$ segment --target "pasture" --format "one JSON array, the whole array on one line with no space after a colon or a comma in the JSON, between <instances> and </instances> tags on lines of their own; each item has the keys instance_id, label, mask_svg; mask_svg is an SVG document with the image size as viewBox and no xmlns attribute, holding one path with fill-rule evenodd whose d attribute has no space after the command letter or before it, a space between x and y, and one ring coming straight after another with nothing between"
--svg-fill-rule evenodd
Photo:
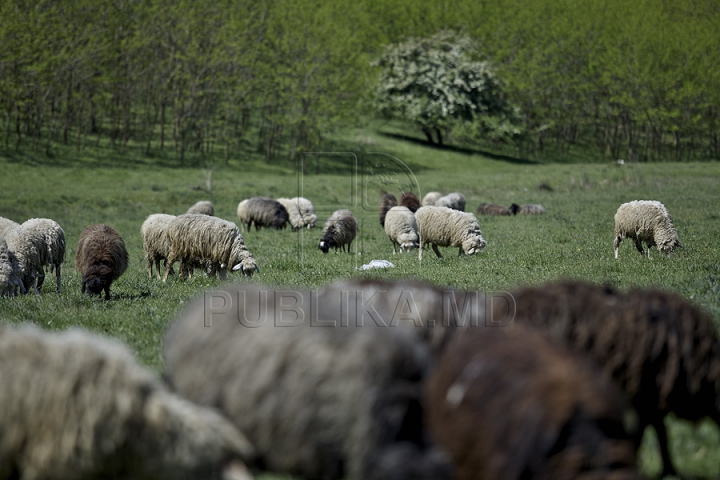
<instances>
[{"instance_id":1,"label":"pasture","mask_svg":"<svg viewBox=\"0 0 720 480\"><path fill-rule=\"evenodd\" d=\"M676 291L712 313L714 320L720 321L720 167L718 163L652 163L540 164L474 152L432 149L390 136L352 132L340 142L353 148L320 155L306 155L304 174L288 161L265 162L253 159L214 167L210 192L201 168L175 168L147 159L115 164L96 151L97 158L63 156L54 161L28 153L14 157L0 157L0 215L19 222L35 217L53 218L66 232L67 252L62 272L62 293L55 294L52 281L46 281L43 296L28 295L17 298L0 298L0 318L9 323L31 322L51 330L77 326L122 339L151 369L162 371L160 344L165 328L188 300L218 283L198 273L186 283L173 276L165 283L148 277L140 233L141 222L151 213L183 214L196 200L211 199L218 217L237 222L237 202L251 196L305 196L315 203L320 227L300 232L263 230L242 233L262 272L250 280L231 273L228 281L315 287L347 277L416 278L444 286L491 291L507 290L522 284L538 284L561 278L580 278L622 287L651 285ZM488 246L483 254L458 258L456 249L442 249L443 260L428 251L419 264L416 252L393 256L392 246L378 223L376 207L383 192L409 188L415 181L422 197L427 191L461 192L467 197L467 210L474 213L479 203L541 203L548 215L533 217L478 217ZM74 266L74 255L81 230L91 223L108 223L123 236L130 255L129 269L112 287L112 300L108 302L80 295L80 276ZM651 260L640 255L628 239L620 246L620 260L613 259L613 216L619 204L636 199L655 199L667 205L684 247L669 258L653 249ZM670 420L671 451L681 473L709 478L720 476L720 435L716 426L704 421L696 428L684 422ZM350 255L332 252L324 256L317 248L323 221L337 208L351 208L361 228ZM641 457L641 472L654 476L661 465L652 435L646 435ZM373 259L391 260L395 269L362 271L355 269ZM553 190L537 189L542 181Z\"/></svg>"}]
</instances>

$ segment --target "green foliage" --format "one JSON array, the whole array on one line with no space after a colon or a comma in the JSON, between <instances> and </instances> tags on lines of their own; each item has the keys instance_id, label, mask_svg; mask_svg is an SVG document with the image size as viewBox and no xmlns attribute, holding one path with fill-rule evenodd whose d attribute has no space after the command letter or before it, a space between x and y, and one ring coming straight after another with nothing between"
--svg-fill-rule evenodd
<instances>
[{"instance_id":1,"label":"green foliage","mask_svg":"<svg viewBox=\"0 0 720 480\"><path fill-rule=\"evenodd\" d=\"M502 115L509 109L503 89L503 85L487 61L473 61L474 46L468 37L459 36L451 32L442 32L428 38L420 39L412 38L402 43L387 46L381 58L373 63L382 69L377 87L376 102L378 110L386 117L404 119L419 125L432 143L431 130L437 132L448 131L457 123L470 122L479 117ZM494 123L486 121L479 124L488 129L494 128ZM438 136L438 143L442 144L442 137Z\"/></svg>"}]
</instances>

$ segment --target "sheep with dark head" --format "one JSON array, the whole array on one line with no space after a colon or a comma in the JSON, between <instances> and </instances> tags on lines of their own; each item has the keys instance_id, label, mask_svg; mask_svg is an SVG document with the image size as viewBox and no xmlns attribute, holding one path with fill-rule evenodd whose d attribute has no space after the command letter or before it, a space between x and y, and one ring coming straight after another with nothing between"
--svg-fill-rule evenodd
<instances>
[{"instance_id":1,"label":"sheep with dark head","mask_svg":"<svg viewBox=\"0 0 720 480\"><path fill-rule=\"evenodd\" d=\"M321 238L319 245L319 249L324 253L328 253L329 249L333 247L336 251L339 249L343 251L347 248L347 252L350 253L350 247L357 233L357 221L350 210L343 209L335 211L325 222Z\"/></svg>"},{"instance_id":2,"label":"sheep with dark head","mask_svg":"<svg viewBox=\"0 0 720 480\"><path fill-rule=\"evenodd\" d=\"M82 292L91 295L100 295L104 290L106 300L110 300L110 285L124 273L128 265L128 254L123 240L117 231L105 224L97 224L86 227L80 235L75 260L76 267L82 276Z\"/></svg>"},{"instance_id":3,"label":"sheep with dark head","mask_svg":"<svg viewBox=\"0 0 720 480\"><path fill-rule=\"evenodd\" d=\"M513 215L542 215L546 213L545 209L542 205L538 204L526 204L521 206L517 204L513 203L510 208Z\"/></svg>"},{"instance_id":4,"label":"sheep with dark head","mask_svg":"<svg viewBox=\"0 0 720 480\"><path fill-rule=\"evenodd\" d=\"M416 194L412 192L406 192L401 195L399 202L399 206L403 206L408 208L413 213L419 209L421 205L420 201Z\"/></svg>"},{"instance_id":5,"label":"sheep with dark head","mask_svg":"<svg viewBox=\"0 0 720 480\"><path fill-rule=\"evenodd\" d=\"M435 439L454 461L457 480L506 480L539 479L623 480L640 479L634 469L635 449L623 427L624 399L611 381L578 356L553 343L538 330L514 325L504 328L472 328L454 337L427 383L429 427Z\"/></svg>"},{"instance_id":6,"label":"sheep with dark head","mask_svg":"<svg viewBox=\"0 0 720 480\"><path fill-rule=\"evenodd\" d=\"M248 232L254 223L256 231L263 227L278 229L284 229L289 219L289 214L285 207L279 202L270 198L260 197L253 197L239 202L237 214L243 225L247 226Z\"/></svg>"},{"instance_id":7,"label":"sheep with dark head","mask_svg":"<svg viewBox=\"0 0 720 480\"><path fill-rule=\"evenodd\" d=\"M78 330L50 334L34 327L11 328L0 326L0 453L0 479L51 480L121 479L128 480L227 480L231 478L251 480L243 461L253 459L254 449L244 436L215 410L198 406L170 392L154 374L139 365L129 350L118 342Z\"/></svg>"},{"instance_id":8,"label":"sheep with dark head","mask_svg":"<svg viewBox=\"0 0 720 480\"><path fill-rule=\"evenodd\" d=\"M477 215L500 216L511 216L512 214L511 210L503 205L483 203L478 206L477 211Z\"/></svg>"},{"instance_id":9,"label":"sheep with dark head","mask_svg":"<svg viewBox=\"0 0 720 480\"><path fill-rule=\"evenodd\" d=\"M383 196L378 207L378 212L380 224L384 229L385 223L385 218L388 211L393 207L398 206L397 198L392 194L388 193L383 195Z\"/></svg>"},{"instance_id":10,"label":"sheep with dark head","mask_svg":"<svg viewBox=\"0 0 720 480\"><path fill-rule=\"evenodd\" d=\"M207 311L205 298L197 298L180 314L165 336L163 350L167 378L176 390L198 404L215 406L228 416L256 447L260 460L268 470L313 479L400 480L427 479L439 480L449 477L447 459L427 440L423 426L422 382L428 367L429 355L427 347L405 328L380 328L366 315L351 313L349 317L342 314L339 303L319 300L313 291L293 289L287 291L251 286L234 285L208 294L223 297L226 309Z\"/></svg>"},{"instance_id":11,"label":"sheep with dark head","mask_svg":"<svg viewBox=\"0 0 720 480\"><path fill-rule=\"evenodd\" d=\"M554 337L565 342L575 351L589 356L619 384L637 412L639 423L636 440L638 446L645 426L652 425L656 431L663 461L664 474L671 475L674 471L667 445L667 435L663 419L672 411L677 417L695 422L707 416L720 425L720 343L716 328L708 315L677 294L654 289L620 292L612 288L585 283L568 281L535 288L523 288L510 292L515 299L518 319L544 329Z\"/></svg>"}]
</instances>

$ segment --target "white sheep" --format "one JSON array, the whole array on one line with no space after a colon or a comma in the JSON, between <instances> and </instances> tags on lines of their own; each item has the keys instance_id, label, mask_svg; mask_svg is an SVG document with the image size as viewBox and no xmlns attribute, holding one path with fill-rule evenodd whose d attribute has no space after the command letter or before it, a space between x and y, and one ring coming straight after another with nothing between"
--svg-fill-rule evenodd
<instances>
[{"instance_id":1,"label":"white sheep","mask_svg":"<svg viewBox=\"0 0 720 480\"><path fill-rule=\"evenodd\" d=\"M418 247L418 231L415 216L407 207L401 206L397 206L391 208L386 214L384 227L385 231L393 245L393 254L396 254L396 246L399 246L401 252Z\"/></svg>"},{"instance_id":2,"label":"white sheep","mask_svg":"<svg viewBox=\"0 0 720 480\"><path fill-rule=\"evenodd\" d=\"M422 259L423 245L430 244L438 257L443 258L437 247L459 247L459 255L466 254L471 255L483 251L487 243L482 235L477 218L471 213L462 212L445 207L430 206L422 207L415 213L419 236L419 259Z\"/></svg>"},{"instance_id":3,"label":"white sheep","mask_svg":"<svg viewBox=\"0 0 720 480\"><path fill-rule=\"evenodd\" d=\"M313 205L311 201L306 198L302 197L295 197L291 199L293 202L297 202L298 207L303 218L303 222L308 229L314 228L317 224L317 216Z\"/></svg>"},{"instance_id":4,"label":"white sheep","mask_svg":"<svg viewBox=\"0 0 720 480\"><path fill-rule=\"evenodd\" d=\"M4 217L0 217L0 236L4 237L13 229L21 225L9 219Z\"/></svg>"},{"instance_id":5,"label":"white sheep","mask_svg":"<svg viewBox=\"0 0 720 480\"><path fill-rule=\"evenodd\" d=\"M275 200L284 206L287 211L289 216L289 222L291 226L292 231L297 231L305 227L305 223L297 201L293 199L287 198L279 198Z\"/></svg>"},{"instance_id":6,"label":"white sheep","mask_svg":"<svg viewBox=\"0 0 720 480\"><path fill-rule=\"evenodd\" d=\"M194 205L190 207L186 213L191 214L202 214L210 216L214 216L214 207L211 201L197 201Z\"/></svg>"},{"instance_id":7,"label":"white sheep","mask_svg":"<svg viewBox=\"0 0 720 480\"><path fill-rule=\"evenodd\" d=\"M242 461L254 457L254 449L246 438L214 409L198 406L170 392L154 374L139 365L128 349L118 342L75 329L60 333L47 333L33 326L11 328L2 326L0 330L0 430L0 480L21 479L29 480L109 478L120 479L221 479L233 469L246 472L241 478L250 479Z\"/></svg>"},{"instance_id":8,"label":"white sheep","mask_svg":"<svg viewBox=\"0 0 720 480\"><path fill-rule=\"evenodd\" d=\"M657 201L647 201L641 200L622 204L618 209L615 215L615 228L614 251L616 260L619 255L619 246L624 238L630 238L634 240L636 248L640 253L644 254L642 243L647 244L647 257L650 258L650 247L654 245L663 253L670 253L676 248L682 247L676 230L669 213L664 205Z\"/></svg>"},{"instance_id":9,"label":"white sheep","mask_svg":"<svg viewBox=\"0 0 720 480\"><path fill-rule=\"evenodd\" d=\"M340 249L344 252L347 245L347 252L350 253L350 246L356 235L357 231L357 222L351 211L346 209L342 209L334 212L325 222L321 238L319 245L319 249L324 253L328 252L330 248Z\"/></svg>"},{"instance_id":10,"label":"white sheep","mask_svg":"<svg viewBox=\"0 0 720 480\"><path fill-rule=\"evenodd\" d=\"M437 199L434 204L434 206L442 207L446 207L463 212L464 212L466 204L466 200L463 194L457 192L453 192Z\"/></svg>"},{"instance_id":11,"label":"white sheep","mask_svg":"<svg viewBox=\"0 0 720 480\"><path fill-rule=\"evenodd\" d=\"M9 250L6 242L4 236L0 235L0 296L7 295L13 297L18 289L24 294L25 290L22 280L21 272L16 258L13 252Z\"/></svg>"},{"instance_id":12,"label":"white sheep","mask_svg":"<svg viewBox=\"0 0 720 480\"><path fill-rule=\"evenodd\" d=\"M166 281L173 263L178 260L187 265L194 265L199 263L205 265L210 274L214 274L224 281L229 267L234 271L240 270L246 276L251 276L254 272L259 270L252 255L245 246L243 238L235 224L215 217L196 214L183 214L171 221L167 231L168 237L171 243L171 249L166 264L163 281ZM185 269L181 269L181 278L185 280L186 274Z\"/></svg>"},{"instance_id":13,"label":"white sheep","mask_svg":"<svg viewBox=\"0 0 720 480\"><path fill-rule=\"evenodd\" d=\"M158 279L161 279L160 262L162 259L167 265L167 258L169 257L171 246L170 240L167 236L167 230L172 220L176 218L174 215L162 214L153 214L148 216L141 226L141 233L143 240L143 245L148 268L149 278L153 277L153 263L155 266Z\"/></svg>"},{"instance_id":14,"label":"white sheep","mask_svg":"<svg viewBox=\"0 0 720 480\"><path fill-rule=\"evenodd\" d=\"M61 266L64 260L66 245L64 232L58 223L50 219L40 218L34 218L27 221L12 230L6 237L8 247L15 255L18 261L25 289L29 291L31 286L38 294L44 281L44 267L49 265L51 273L54 269L56 276L56 291L60 292Z\"/></svg>"},{"instance_id":15,"label":"white sheep","mask_svg":"<svg viewBox=\"0 0 720 480\"><path fill-rule=\"evenodd\" d=\"M442 193L433 191L426 194L423 198L421 204L423 206L434 206L436 201L440 198L442 197Z\"/></svg>"},{"instance_id":16,"label":"white sheep","mask_svg":"<svg viewBox=\"0 0 720 480\"><path fill-rule=\"evenodd\" d=\"M513 203L510 208L513 215L541 215L546 214L546 210L542 205L538 204L526 204L521 206L517 204Z\"/></svg>"}]
</instances>

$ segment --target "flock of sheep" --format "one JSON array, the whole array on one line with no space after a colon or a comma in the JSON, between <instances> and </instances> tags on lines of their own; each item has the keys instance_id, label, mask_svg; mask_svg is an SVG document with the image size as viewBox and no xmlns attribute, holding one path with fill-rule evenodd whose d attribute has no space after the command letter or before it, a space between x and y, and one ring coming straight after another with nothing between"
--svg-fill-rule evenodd
<instances>
[{"instance_id":1,"label":"flock of sheep","mask_svg":"<svg viewBox=\"0 0 720 480\"><path fill-rule=\"evenodd\" d=\"M77 329L54 334L31 327L0 327L0 479L49 479L123 478L144 479L251 479L250 471L263 470L313 479L406 480L555 479L637 479L636 452L647 424L657 429L666 474L672 471L663 419L669 413L694 422L706 416L720 422L720 338L710 316L678 295L653 289L623 291L581 282L564 282L512 291L516 314L510 318L507 304L487 301L482 292L445 289L414 281L365 280L344 280L315 291L231 284L192 300L170 325L163 339L164 381L140 366L124 345ZM631 406L639 417L635 430L629 430L623 418ZM222 296L232 301L212 303L206 297ZM494 324L512 318L502 329Z\"/></svg>"},{"instance_id":2,"label":"flock of sheep","mask_svg":"<svg viewBox=\"0 0 720 480\"><path fill-rule=\"evenodd\" d=\"M141 228L149 276L153 277L153 266L158 277L164 281L174 272L173 263L180 262L180 278L184 280L198 268L210 276L226 279L228 270L237 271L249 277L260 270L236 224L213 216L214 208L210 201L201 201L192 206L185 215L153 214L147 217ZM462 194L456 192L443 196L438 192L430 192L420 201L413 192L402 194L399 204L394 194L384 194L378 208L380 223L392 244L394 253L418 248L420 260L425 246L431 246L437 257L442 257L438 247L456 247L461 254L472 255L483 251L487 244L475 215L464 212L466 201ZM66 248L64 231L56 221L40 218L31 219L21 224L0 216L0 294L12 295L33 290L38 293L44 281L46 267L56 274L56 291L60 290L60 276ZM82 275L82 293L99 294L104 291L106 300L110 298L109 287L127 268L128 258L123 240L117 232L107 225L95 225L87 228L81 235L75 265ZM643 243L647 246L648 258L653 245L666 254L682 246L667 209L658 201L634 201L620 205L615 216L614 253L618 259L620 242L625 238L631 238L640 252L644 254ZM239 203L236 213L244 229L276 228L283 229L289 224L294 231L305 228L311 229L317 225L317 216L312 201L302 197L273 199L253 196ZM358 222L350 210L342 209L334 212L324 224L318 248L325 254L331 249L348 251L357 235ZM514 204L509 208L495 204L481 204L477 210L478 215L538 215L546 212L542 205L532 204L520 206ZM159 268L163 261L163 274Z\"/></svg>"},{"instance_id":3,"label":"flock of sheep","mask_svg":"<svg viewBox=\"0 0 720 480\"><path fill-rule=\"evenodd\" d=\"M564 282L510 292L514 303L487 302L481 292L446 289L414 281L344 280L317 290L285 290L253 285L227 285L190 302L170 326L161 345L165 368L162 379L140 366L125 345L81 330L50 334L33 327L0 326L0 479L102 478L250 480L252 470L266 470L310 479L339 480L638 479L635 456L646 426L657 431L664 474L674 474L663 419L669 413L694 422L706 416L720 423L720 342L712 318L680 296L655 289L626 291L580 282ZM141 228L149 276L167 279L178 261L180 278L192 276L195 268L224 280L229 269L251 277L259 269L236 224L215 217L211 202L199 202L182 215L150 214ZM431 193L421 201L413 193L383 196L377 213L395 252L430 245L440 258L438 247L457 247L460 254L478 254L486 245L476 216L466 212L464 195ZM0 216L0 290L5 294L40 292L46 272L55 272L58 292L66 247L64 230L51 219L31 219L20 225ZM107 225L90 225L81 233L75 258L83 293L109 296L110 285L128 268L128 254L120 234ZM615 216L615 258L622 239L631 237L642 254L644 243L667 253L681 245L667 210L657 201L636 201L621 205ZM243 228L314 228L318 220L310 200L254 197L240 202L237 213ZM357 234L358 222L349 210L336 210L324 224L318 249L349 249ZM515 214L543 214L541 205L512 206L508 211ZM499 205L482 204L477 214L506 215ZM629 408L637 414L637 425L630 431L623 420ZM214 308L207 295L223 295L222 308ZM512 319L496 328L497 319Z\"/></svg>"}]
</instances>

